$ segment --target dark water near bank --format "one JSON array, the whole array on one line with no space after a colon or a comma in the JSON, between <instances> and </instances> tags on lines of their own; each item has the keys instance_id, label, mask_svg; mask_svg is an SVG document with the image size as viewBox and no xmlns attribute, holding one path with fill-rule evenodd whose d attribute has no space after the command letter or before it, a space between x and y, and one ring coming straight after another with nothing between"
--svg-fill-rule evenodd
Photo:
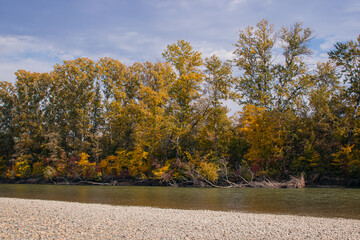
<instances>
[{"instance_id":1,"label":"dark water near bank","mask_svg":"<svg viewBox=\"0 0 360 240\"><path fill-rule=\"evenodd\" d=\"M329 217L338 217L360 219L360 189L344 189L322 188L296 189L225 189L203 188L183 188L161 187L117 186L75 186L53 185L30 185L0 184L0 197L54 200L89 203L96 203L116 205L147 206L166 208L187 209L200 209L262 213L290 214L299 215Z\"/></svg>"}]
</instances>

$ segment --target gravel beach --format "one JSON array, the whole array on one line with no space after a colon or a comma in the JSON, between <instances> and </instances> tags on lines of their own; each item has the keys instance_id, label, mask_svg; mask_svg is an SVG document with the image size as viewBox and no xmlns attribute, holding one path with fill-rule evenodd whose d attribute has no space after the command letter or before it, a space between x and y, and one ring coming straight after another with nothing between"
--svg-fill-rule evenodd
<instances>
[{"instance_id":1,"label":"gravel beach","mask_svg":"<svg viewBox=\"0 0 360 240\"><path fill-rule=\"evenodd\" d=\"M10 198L0 198L0 239L360 239L360 220L322 218L282 215L258 214L196 210L186 210L164 209L145 207L115 206L96 204L89 204L54 201L18 199Z\"/></svg>"}]
</instances>

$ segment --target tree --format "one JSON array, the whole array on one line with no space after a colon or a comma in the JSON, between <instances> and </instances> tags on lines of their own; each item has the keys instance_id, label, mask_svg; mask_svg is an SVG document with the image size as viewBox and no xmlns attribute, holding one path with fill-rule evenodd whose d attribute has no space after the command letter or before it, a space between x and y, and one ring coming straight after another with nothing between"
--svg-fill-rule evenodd
<instances>
[{"instance_id":1,"label":"tree","mask_svg":"<svg viewBox=\"0 0 360 240\"><path fill-rule=\"evenodd\" d=\"M259 107L252 105L246 105L242 111L239 123L239 130L242 134L249 145L248 151L244 156L252 171L258 175L273 176L278 177L285 171L284 164L284 147L285 141L284 134L285 132L280 120L275 112L268 111L263 107Z\"/></svg>"},{"instance_id":2,"label":"tree","mask_svg":"<svg viewBox=\"0 0 360 240\"><path fill-rule=\"evenodd\" d=\"M124 95L124 87L123 85L125 73L127 70L126 66L119 61L114 59L108 58L102 58L97 62L96 67L101 88L103 97L103 123L104 125L102 133L103 134L101 147L102 149L102 155L106 156L110 154L114 154L119 146L118 140L118 132L114 124L114 116L113 112L115 111L113 101L119 102L123 101Z\"/></svg>"},{"instance_id":3,"label":"tree","mask_svg":"<svg viewBox=\"0 0 360 240\"><path fill-rule=\"evenodd\" d=\"M1 121L0 128L0 157L3 161L8 160L13 152L14 140L14 119L16 99L14 86L8 82L0 82L0 123Z\"/></svg>"},{"instance_id":4,"label":"tree","mask_svg":"<svg viewBox=\"0 0 360 240\"><path fill-rule=\"evenodd\" d=\"M99 94L96 80L97 76L95 64L92 60L85 58L77 58L79 59L68 61L64 61L62 65L56 64L52 73L53 82L51 90L52 94L49 107L51 112L49 115L50 121L54 122L54 127L53 131L60 133L62 145L67 153L74 154L79 154L82 152L89 152L91 144L89 140L94 133L94 129L99 127L98 117L100 105Z\"/></svg>"},{"instance_id":5,"label":"tree","mask_svg":"<svg viewBox=\"0 0 360 240\"><path fill-rule=\"evenodd\" d=\"M279 36L282 41L283 55L285 60L285 64L276 64L273 69L276 79L274 87L275 102L275 106L282 111L286 110L290 106L294 105L298 99L297 98L304 96L307 92L312 82L311 76L308 72L308 68L303 58L311 53L311 51L308 47L308 43L312 38L312 32L310 28L304 28L301 23L297 22L289 28L282 27L279 33Z\"/></svg>"},{"instance_id":6,"label":"tree","mask_svg":"<svg viewBox=\"0 0 360 240\"><path fill-rule=\"evenodd\" d=\"M272 49L275 43L275 38L273 25L270 25L267 20L262 20L256 25L256 29L250 25L244 30L239 30L239 39L235 45L236 49L234 53L236 57L235 62L236 66L238 66L240 70L244 71L243 75L240 77L239 82L236 88L240 93L242 98L240 103L251 104L268 108L272 107L271 103L273 99L272 92L274 85L274 77L272 71Z\"/></svg>"},{"instance_id":7,"label":"tree","mask_svg":"<svg viewBox=\"0 0 360 240\"><path fill-rule=\"evenodd\" d=\"M144 66L140 74L139 106L141 110L141 115L136 133L136 142L146 150L149 154L149 158L166 160L167 150L168 152L166 141L170 136L170 132L171 118L168 114L169 100L169 90L174 78L174 74L173 70L169 64L158 62L154 64L146 61L142 66Z\"/></svg>"},{"instance_id":8,"label":"tree","mask_svg":"<svg viewBox=\"0 0 360 240\"><path fill-rule=\"evenodd\" d=\"M236 56L235 63L243 73L236 87L240 93L242 98L240 102L246 104L250 104L268 109L277 109L280 111L284 111L295 104L299 97L304 96L308 89L311 83L311 78L307 71L309 70L304 62L303 57L311 53L307 45L311 39L312 31L308 28L304 28L301 23L296 23L288 28L284 27L277 33L278 39L275 37L274 28L266 20L262 20L257 24L257 28L249 26L244 30L240 30L238 43L234 44L237 48L234 53ZM278 40L282 46L284 63L274 63L273 49Z\"/></svg>"},{"instance_id":9,"label":"tree","mask_svg":"<svg viewBox=\"0 0 360 240\"><path fill-rule=\"evenodd\" d=\"M342 117L344 106L341 99L341 94L343 89L339 84L339 80L335 70L335 64L330 61L325 63L319 63L313 77L314 84L309 94L308 103L308 107L300 110L304 111L291 119L293 120L286 122L287 129L286 154L289 160L292 170L296 172L303 172L311 179L320 174L330 175L333 168L331 165L333 156L341 147L343 127L343 121Z\"/></svg>"},{"instance_id":10,"label":"tree","mask_svg":"<svg viewBox=\"0 0 360 240\"><path fill-rule=\"evenodd\" d=\"M48 102L48 96L50 76L46 73L33 73L22 70L18 70L15 74L17 77L15 88L15 94L16 98L14 124L15 122L15 133L14 160L21 155L32 155L34 156L42 153L42 144L45 133L45 112Z\"/></svg>"},{"instance_id":11,"label":"tree","mask_svg":"<svg viewBox=\"0 0 360 240\"><path fill-rule=\"evenodd\" d=\"M113 139L115 150L120 149L132 151L134 149L135 143L136 131L135 131L141 109L139 107L139 100L140 80L142 64L138 63L135 63L131 66L119 72L118 81L112 86L112 91L114 98L110 105L109 110L107 114L110 122Z\"/></svg>"},{"instance_id":12,"label":"tree","mask_svg":"<svg viewBox=\"0 0 360 240\"><path fill-rule=\"evenodd\" d=\"M208 151L214 151L216 159L220 157L220 152L225 153L226 144L224 144L224 136L229 136L228 132L231 125L231 122L227 116L228 110L224 105L224 101L234 97L233 87L235 80L232 76L232 68L230 62L223 62L216 56L215 55L205 59L205 75L206 73L204 88L204 92L203 96L206 96L207 111L204 117L205 122L199 136L200 139L203 143L203 150ZM220 143L220 149L219 146L219 141Z\"/></svg>"},{"instance_id":13,"label":"tree","mask_svg":"<svg viewBox=\"0 0 360 240\"><path fill-rule=\"evenodd\" d=\"M359 124L358 111L360 104L360 45L360 34L356 41L351 41L344 43L339 42L335 44L335 49L329 52L329 56L336 64L340 68L340 72L342 73L344 83L347 85L346 92L346 99L349 103L349 107L351 108L350 124L348 132L347 140L347 144L351 143L354 134L355 126Z\"/></svg>"},{"instance_id":14,"label":"tree","mask_svg":"<svg viewBox=\"0 0 360 240\"><path fill-rule=\"evenodd\" d=\"M181 137L185 136L188 131L192 129L191 124L192 120L192 116L196 111L194 107L194 101L199 98L201 86L200 85L203 81L203 74L200 68L203 64L203 61L201 57L201 53L194 51L190 43L180 39L176 44L168 45L167 48L163 54L163 58L175 68L176 72L176 78L171 86L170 93L170 97L172 112L173 112L176 123L175 127L173 131L176 143L176 158L179 158L180 148L180 143Z\"/></svg>"}]
</instances>

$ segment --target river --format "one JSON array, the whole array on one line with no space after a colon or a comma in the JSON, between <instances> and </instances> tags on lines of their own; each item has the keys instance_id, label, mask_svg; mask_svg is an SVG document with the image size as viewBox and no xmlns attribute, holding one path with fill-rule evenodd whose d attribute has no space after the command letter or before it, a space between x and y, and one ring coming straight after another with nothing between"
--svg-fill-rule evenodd
<instances>
[{"instance_id":1,"label":"river","mask_svg":"<svg viewBox=\"0 0 360 240\"><path fill-rule=\"evenodd\" d=\"M187 209L198 209L228 211L235 211L257 213L265 213L286 214L323 217L340 217L345 218L360 219L360 189L336 188L316 188L294 189L253 189L249 188L233 189L201 188L148 187L132 186L84 186L62 185L41 185L19 184L0 184L0 197L53 200L89 203L95 203L115 205L147 206L164 208Z\"/></svg>"}]
</instances>

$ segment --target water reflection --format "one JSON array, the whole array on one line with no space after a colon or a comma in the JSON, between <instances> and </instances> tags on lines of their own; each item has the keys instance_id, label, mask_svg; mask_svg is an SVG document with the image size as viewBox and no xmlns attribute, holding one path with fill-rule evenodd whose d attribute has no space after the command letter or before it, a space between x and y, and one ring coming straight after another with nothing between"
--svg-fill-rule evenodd
<instances>
[{"instance_id":1,"label":"water reflection","mask_svg":"<svg viewBox=\"0 0 360 240\"><path fill-rule=\"evenodd\" d=\"M98 203L116 205L149 206L165 208L190 209L203 209L229 211L240 211L245 212L268 213L289 214L330 217L340 217L360 219L360 189L235 189L189 188L153 187L123 186L71 186L49 185L16 185L0 184L0 197L6 197L39 199L69 201L88 203Z\"/></svg>"}]
</instances>

